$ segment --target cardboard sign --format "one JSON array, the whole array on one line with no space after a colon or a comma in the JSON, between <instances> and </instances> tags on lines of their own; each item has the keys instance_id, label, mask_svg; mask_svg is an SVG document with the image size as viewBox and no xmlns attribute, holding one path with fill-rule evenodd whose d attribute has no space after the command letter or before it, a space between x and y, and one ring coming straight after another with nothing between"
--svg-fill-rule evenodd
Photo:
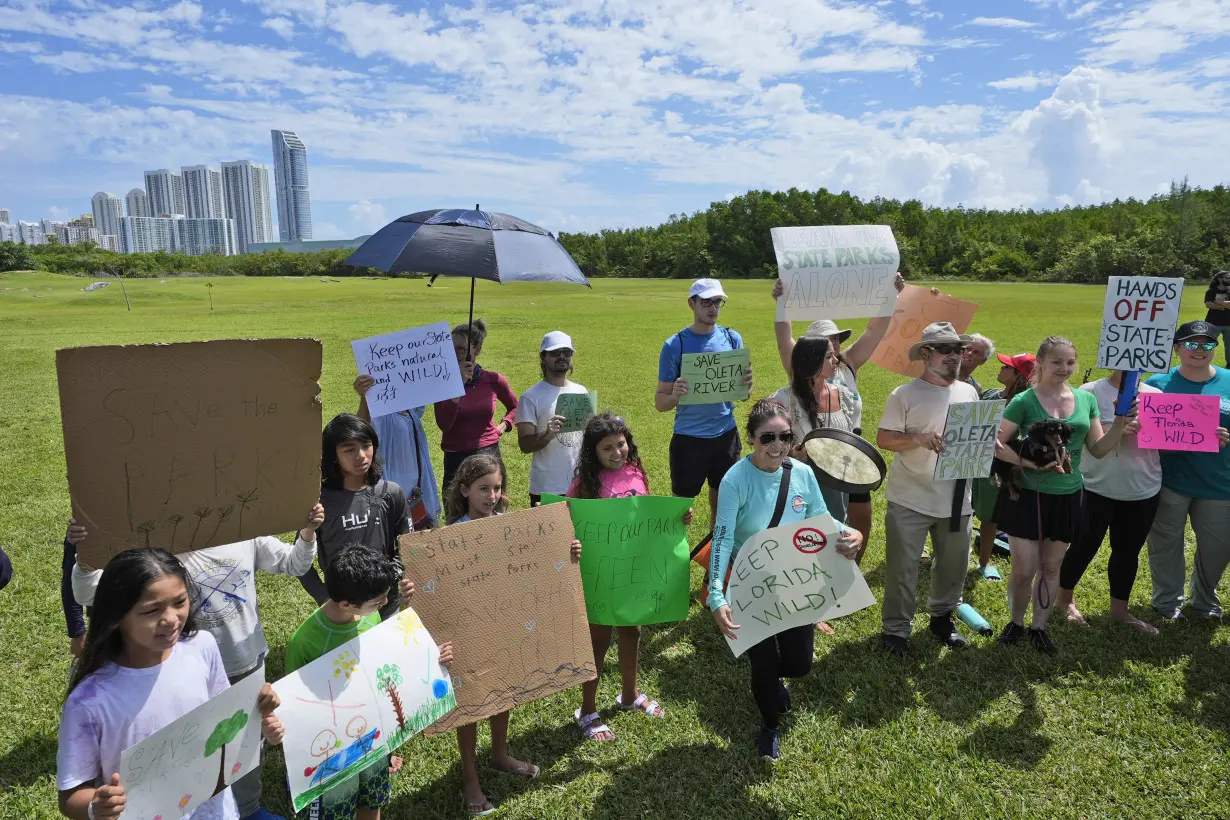
<instances>
[{"instance_id":1,"label":"cardboard sign","mask_svg":"<svg viewBox=\"0 0 1230 820\"><path fill-rule=\"evenodd\" d=\"M592 391L587 393L561 393L556 400L555 414L563 416L565 420L559 433L581 432L590 418L597 413L597 391Z\"/></svg>"},{"instance_id":2,"label":"cardboard sign","mask_svg":"<svg viewBox=\"0 0 1230 820\"><path fill-rule=\"evenodd\" d=\"M567 499L552 495L543 495L543 503L567 502L576 537L583 545L580 567L589 623L610 625L643 625L686 620L690 602L690 542L682 518L692 506L692 499L645 496L602 499Z\"/></svg>"},{"instance_id":3,"label":"cardboard sign","mask_svg":"<svg viewBox=\"0 0 1230 820\"><path fill-rule=\"evenodd\" d=\"M1181 304L1184 280L1180 278L1138 277L1110 277L1107 285L1097 367L1114 370L1134 370L1158 373L1167 371L1170 365L1173 339Z\"/></svg>"},{"instance_id":4,"label":"cardboard sign","mask_svg":"<svg viewBox=\"0 0 1230 820\"><path fill-rule=\"evenodd\" d=\"M188 814L256 767L261 753L261 716L256 705L265 677L258 672L239 681L210 700L125 750L121 755L119 774L128 800L122 816L136 820L174 820Z\"/></svg>"},{"instance_id":5,"label":"cardboard sign","mask_svg":"<svg viewBox=\"0 0 1230 820\"><path fill-rule=\"evenodd\" d=\"M1140 428L1136 435L1139 448L1173 451L1185 451L1217 453L1220 448L1216 431L1219 426L1220 398L1214 395L1154 393L1141 393L1138 398L1138 416Z\"/></svg>"},{"instance_id":6,"label":"cardboard sign","mask_svg":"<svg viewBox=\"0 0 1230 820\"><path fill-rule=\"evenodd\" d=\"M448 326L445 321L351 342L359 373L372 376L377 382L366 395L370 415L374 417L432 404L438 401L455 398L464 394L464 386Z\"/></svg>"},{"instance_id":7,"label":"cardboard sign","mask_svg":"<svg viewBox=\"0 0 1230 820\"><path fill-rule=\"evenodd\" d=\"M870 358L871 362L894 372L911 377L919 377L923 372L924 366L921 361L911 362L908 357L909 348L921 340L923 330L931 323L945 321L950 322L958 333L964 334L971 323L978 305L957 299L947 294L932 295L930 288L907 285L899 295L888 331Z\"/></svg>"},{"instance_id":8,"label":"cardboard sign","mask_svg":"<svg viewBox=\"0 0 1230 820\"><path fill-rule=\"evenodd\" d=\"M321 342L309 339L215 341L152 345L71 348L57 350L57 370L68 477L73 515L90 533L78 547L78 560L85 567L102 568L113 554L129 548L157 546L178 553L300 528L320 494L321 407L318 382L322 360Z\"/></svg>"},{"instance_id":9,"label":"cardboard sign","mask_svg":"<svg viewBox=\"0 0 1230 820\"><path fill-rule=\"evenodd\" d=\"M735 640L726 639L736 658L764 639L790 628L847 615L875 604L875 600L855 562L837 553L836 542L840 534L839 526L828 514L763 531L745 542L735 557L726 594L733 622L740 626Z\"/></svg>"},{"instance_id":10,"label":"cardboard sign","mask_svg":"<svg viewBox=\"0 0 1230 820\"><path fill-rule=\"evenodd\" d=\"M750 351L745 348L727 351L685 354L682 358L681 377L687 381L689 392L680 397L679 405L693 405L740 401L748 398L749 392L743 375L750 366Z\"/></svg>"},{"instance_id":11,"label":"cardboard sign","mask_svg":"<svg viewBox=\"0 0 1230 820\"><path fill-rule=\"evenodd\" d=\"M413 609L409 608L274 683L281 702L277 712L285 727L283 745L289 787L296 811L302 810L324 792L353 777L377 761L454 709L456 702L448 671L439 665L438 645Z\"/></svg>"},{"instance_id":12,"label":"cardboard sign","mask_svg":"<svg viewBox=\"0 0 1230 820\"><path fill-rule=\"evenodd\" d=\"M990 476L994 457L997 436L1007 402L1003 400L993 400L949 404L943 439L943 450L937 458L933 478L939 480L985 478Z\"/></svg>"},{"instance_id":13,"label":"cardboard sign","mask_svg":"<svg viewBox=\"0 0 1230 820\"><path fill-rule=\"evenodd\" d=\"M455 658L451 668L458 707L428 730L432 735L483 719L595 678L596 672L579 569L569 558L574 529L566 506L553 504L537 508L400 536L398 542L406 573L419 586L413 602L425 625L439 643L453 641Z\"/></svg>"},{"instance_id":14,"label":"cardboard sign","mask_svg":"<svg viewBox=\"0 0 1230 820\"><path fill-rule=\"evenodd\" d=\"M777 320L809 320L891 316L897 299L894 283L900 260L897 244L890 227L882 225L844 225L840 226L772 228L771 234L784 294L778 299Z\"/></svg>"}]
</instances>

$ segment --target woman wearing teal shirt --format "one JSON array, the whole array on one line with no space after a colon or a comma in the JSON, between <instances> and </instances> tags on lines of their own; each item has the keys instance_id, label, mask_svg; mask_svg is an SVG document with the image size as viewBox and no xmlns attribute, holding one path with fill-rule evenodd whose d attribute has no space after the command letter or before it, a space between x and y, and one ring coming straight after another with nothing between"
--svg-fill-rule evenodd
<instances>
[{"instance_id":1,"label":"woman wearing teal shirt","mask_svg":"<svg viewBox=\"0 0 1230 820\"><path fill-rule=\"evenodd\" d=\"M1039 347L1031 381L1032 387L1013 398L1005 410L998 437L995 457L1024 468L1023 487L1016 502L1006 492L1001 494L994 520L1008 534L1011 552L1011 572L1008 585L1011 619L998 638L1001 644L1015 644L1026 635L1024 616L1029 599L1033 599L1033 618L1028 634L1034 648L1049 655L1057 651L1045 629L1059 586L1059 572L1065 552L1081 526L1080 498L1084 480L1079 468L1083 448L1099 460L1118 445L1127 419L1118 415L1109 431L1103 432L1096 398L1092 393L1072 390L1067 381L1077 369L1077 351L1071 340L1051 335ZM1028 431L1035 422L1050 419L1068 422L1074 432L1067 446L1071 459L1070 472L1062 472L1059 464L1038 465L1023 459L1008 446L1020 430Z\"/></svg>"},{"instance_id":2,"label":"woman wearing teal shirt","mask_svg":"<svg viewBox=\"0 0 1230 820\"><path fill-rule=\"evenodd\" d=\"M734 640L740 627L732 621L731 610L724 594L726 572L745 540L770 527L779 494L785 461L792 464L784 510L779 524L799 521L828 512L813 472L805 465L788 457L795 440L789 413L783 404L771 399L762 399L751 410L746 431L754 452L734 465L721 480L710 562L709 604L720 632ZM761 755L773 761L778 758L778 728L780 712L790 709L790 699L781 677L802 677L810 671L814 649L814 629L811 623L785 630L750 647L746 653L751 665L751 689L764 721L757 744ZM857 530L847 529L836 544L838 553L852 561L859 552L863 537Z\"/></svg>"}]
</instances>

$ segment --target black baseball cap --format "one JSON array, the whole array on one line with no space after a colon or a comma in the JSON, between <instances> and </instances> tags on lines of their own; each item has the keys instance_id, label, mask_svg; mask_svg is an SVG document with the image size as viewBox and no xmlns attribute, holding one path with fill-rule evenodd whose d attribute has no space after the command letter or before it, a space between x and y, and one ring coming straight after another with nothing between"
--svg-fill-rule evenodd
<instances>
[{"instance_id":1,"label":"black baseball cap","mask_svg":"<svg viewBox=\"0 0 1230 820\"><path fill-rule=\"evenodd\" d=\"M1196 320L1185 323L1179 327L1175 334L1174 339L1176 343L1199 337L1206 337L1216 341L1219 335L1218 328L1208 322L1201 320Z\"/></svg>"}]
</instances>

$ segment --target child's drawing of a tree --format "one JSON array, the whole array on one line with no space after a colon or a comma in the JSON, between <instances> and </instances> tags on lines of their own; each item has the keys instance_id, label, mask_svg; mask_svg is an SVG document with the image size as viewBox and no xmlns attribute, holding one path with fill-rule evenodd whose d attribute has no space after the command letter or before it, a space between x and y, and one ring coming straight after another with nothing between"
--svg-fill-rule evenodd
<instances>
[{"instance_id":1,"label":"child's drawing of a tree","mask_svg":"<svg viewBox=\"0 0 1230 820\"><path fill-rule=\"evenodd\" d=\"M258 489L255 488L238 493L236 497L239 502L239 515L238 519L239 537L242 538L243 526L243 517L244 511L258 499Z\"/></svg>"},{"instance_id":2,"label":"child's drawing of a tree","mask_svg":"<svg viewBox=\"0 0 1230 820\"><path fill-rule=\"evenodd\" d=\"M234 741L249 721L249 715L242 710L237 710L233 715L220 721L213 729L206 741L205 750L205 757L207 758L220 751L219 777L217 783L216 794L226 787L224 776L225 770L225 745Z\"/></svg>"},{"instance_id":3,"label":"child's drawing of a tree","mask_svg":"<svg viewBox=\"0 0 1230 820\"><path fill-rule=\"evenodd\" d=\"M189 546L194 545L196 536L204 519L208 517L212 513L212 509L208 506L202 506L195 509L193 513L197 520L196 524L189 542Z\"/></svg>"},{"instance_id":4,"label":"child's drawing of a tree","mask_svg":"<svg viewBox=\"0 0 1230 820\"><path fill-rule=\"evenodd\" d=\"M230 505L216 510L215 513L217 521L213 532L210 537L211 541L216 539L217 534L222 524L229 520L234 512L234 505Z\"/></svg>"},{"instance_id":5,"label":"child's drawing of a tree","mask_svg":"<svg viewBox=\"0 0 1230 820\"><path fill-rule=\"evenodd\" d=\"M376 673L379 690L386 693L390 699L398 722L399 729L406 730L406 722L401 699L396 687L404 681L399 668L396 664L387 664L378 668Z\"/></svg>"},{"instance_id":6,"label":"child's drawing of a tree","mask_svg":"<svg viewBox=\"0 0 1230 820\"><path fill-rule=\"evenodd\" d=\"M170 539L168 543L168 548L173 547L177 530L179 523L183 520L183 516L179 514L172 514L168 519L172 525L172 531Z\"/></svg>"}]
</instances>

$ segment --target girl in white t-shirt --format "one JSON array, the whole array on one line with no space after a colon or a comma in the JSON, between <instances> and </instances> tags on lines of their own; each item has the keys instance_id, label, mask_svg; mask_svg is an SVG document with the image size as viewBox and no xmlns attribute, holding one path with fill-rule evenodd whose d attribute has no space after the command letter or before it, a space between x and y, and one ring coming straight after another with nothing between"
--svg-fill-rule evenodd
<instances>
[{"instance_id":1,"label":"girl in white t-shirt","mask_svg":"<svg viewBox=\"0 0 1230 820\"><path fill-rule=\"evenodd\" d=\"M57 784L61 814L79 820L107 820L121 816L127 801L119 773L122 752L229 688L220 652L212 635L198 631L192 607L186 570L174 556L160 549L132 549L112 557L99 580L82 659L72 677L61 720L57 761ZM230 820L239 818L235 800L227 786L187 815L195 820ZM278 745L283 734L280 720L271 713L280 703L270 684L265 683L258 700L264 739Z\"/></svg>"}]
</instances>

